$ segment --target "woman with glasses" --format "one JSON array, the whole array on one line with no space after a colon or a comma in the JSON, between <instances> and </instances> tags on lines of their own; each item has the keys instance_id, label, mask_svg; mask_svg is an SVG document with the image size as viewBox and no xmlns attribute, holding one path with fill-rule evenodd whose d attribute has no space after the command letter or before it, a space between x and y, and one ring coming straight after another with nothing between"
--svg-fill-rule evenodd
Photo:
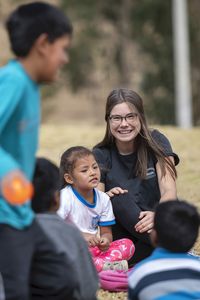
<instances>
[{"instance_id":1,"label":"woman with glasses","mask_svg":"<svg viewBox=\"0 0 200 300\"><path fill-rule=\"evenodd\" d=\"M101 183L98 185L100 190L107 192L111 199L116 220L116 225L113 226L113 235L114 239L118 239L126 237L132 239L135 245L136 249L135 253L129 265L131 265L150 255L153 249L150 243L149 237L149 233L153 227L154 210L155 206L158 202L177 198L176 191L176 179L177 175L175 167L179 161L178 156L173 152L170 144L167 138L157 130L150 130L147 124L144 111L142 99L137 93L131 90L122 88L113 90L107 98L105 119L107 124L105 135L102 141L94 147L94 154L98 162L101 169Z\"/></svg>"}]
</instances>

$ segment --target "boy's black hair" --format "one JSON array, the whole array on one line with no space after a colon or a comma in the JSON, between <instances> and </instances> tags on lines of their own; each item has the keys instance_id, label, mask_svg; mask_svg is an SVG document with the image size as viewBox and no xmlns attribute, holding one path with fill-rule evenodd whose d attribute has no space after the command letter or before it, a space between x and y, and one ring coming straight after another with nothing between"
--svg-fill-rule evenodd
<instances>
[{"instance_id":1,"label":"boy's black hair","mask_svg":"<svg viewBox=\"0 0 200 300\"><path fill-rule=\"evenodd\" d=\"M52 206L55 202L55 195L56 191L59 191L59 170L57 166L48 160L44 158L37 158L36 163L33 179L34 194L32 200L32 206L33 210L37 213L43 213L49 211Z\"/></svg>"},{"instance_id":2,"label":"boy's black hair","mask_svg":"<svg viewBox=\"0 0 200 300\"><path fill-rule=\"evenodd\" d=\"M158 245L172 252L186 252L190 250L194 244L197 238L199 229L200 219L198 212L196 207L184 201L176 200L171 201L167 201L160 203L156 209L154 223L154 228L157 233Z\"/></svg>"},{"instance_id":3,"label":"boy's black hair","mask_svg":"<svg viewBox=\"0 0 200 300\"><path fill-rule=\"evenodd\" d=\"M48 37L49 42L54 42L58 38L63 36L66 34L71 35L73 30L71 24L69 20L64 13L55 6L46 3L40 2L34 2L29 4L21 5L15 10L11 14L8 19L6 23L6 27L9 35L11 46L14 53L17 57L26 57L29 53L31 49L37 38L41 35L46 33Z\"/></svg>"}]
</instances>

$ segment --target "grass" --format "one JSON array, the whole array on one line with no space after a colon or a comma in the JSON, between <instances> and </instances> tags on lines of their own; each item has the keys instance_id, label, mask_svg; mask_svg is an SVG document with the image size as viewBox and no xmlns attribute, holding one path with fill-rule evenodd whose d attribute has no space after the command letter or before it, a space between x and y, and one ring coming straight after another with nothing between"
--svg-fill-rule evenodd
<instances>
[{"instance_id":1,"label":"grass","mask_svg":"<svg viewBox=\"0 0 200 300\"><path fill-rule=\"evenodd\" d=\"M200 210L200 131L200 127L189 130L180 129L175 127L167 127L155 126L168 137L173 147L174 152L178 154L180 158L180 163L177 169L178 173L177 188L179 197L195 204ZM41 126L40 147L38 155L46 157L58 164L61 154L69 147L77 145L82 145L91 148L98 142L101 140L104 134L105 126L95 126L86 124L70 125L50 125L45 124ZM98 294L98 299L101 300L122 299L126 299L126 293L110 293L100 290ZM200 238L194 247L197 253L200 254Z\"/></svg>"}]
</instances>

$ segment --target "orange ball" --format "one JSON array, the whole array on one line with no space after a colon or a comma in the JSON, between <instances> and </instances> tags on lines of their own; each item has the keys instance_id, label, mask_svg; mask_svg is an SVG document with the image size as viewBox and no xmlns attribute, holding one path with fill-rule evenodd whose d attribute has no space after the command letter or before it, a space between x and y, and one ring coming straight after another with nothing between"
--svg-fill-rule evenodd
<instances>
[{"instance_id":1,"label":"orange ball","mask_svg":"<svg viewBox=\"0 0 200 300\"><path fill-rule=\"evenodd\" d=\"M33 197L33 187L31 183L23 178L24 177L18 176L17 175L10 178L10 180L3 183L2 188L2 193L5 198L10 204L15 205L19 205L23 204Z\"/></svg>"}]
</instances>

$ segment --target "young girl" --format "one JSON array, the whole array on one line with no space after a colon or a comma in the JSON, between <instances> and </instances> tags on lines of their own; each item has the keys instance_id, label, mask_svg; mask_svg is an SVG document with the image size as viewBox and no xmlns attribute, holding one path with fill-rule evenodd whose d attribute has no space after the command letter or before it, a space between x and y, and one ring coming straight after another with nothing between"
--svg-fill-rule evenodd
<instances>
[{"instance_id":1,"label":"young girl","mask_svg":"<svg viewBox=\"0 0 200 300\"><path fill-rule=\"evenodd\" d=\"M128 239L123 239L112 242L112 236L111 225L115 224L115 220L110 200L107 194L96 189L97 186L100 180L100 171L97 163L91 151L83 147L72 147L62 154L60 166L60 172L62 181L61 202L58 214L65 220L73 223L79 228L88 244L97 270L99 273L102 269L109 268L124 268L124 263L115 264L116 261L129 260L132 256L134 252L134 244Z\"/></svg>"}]
</instances>

